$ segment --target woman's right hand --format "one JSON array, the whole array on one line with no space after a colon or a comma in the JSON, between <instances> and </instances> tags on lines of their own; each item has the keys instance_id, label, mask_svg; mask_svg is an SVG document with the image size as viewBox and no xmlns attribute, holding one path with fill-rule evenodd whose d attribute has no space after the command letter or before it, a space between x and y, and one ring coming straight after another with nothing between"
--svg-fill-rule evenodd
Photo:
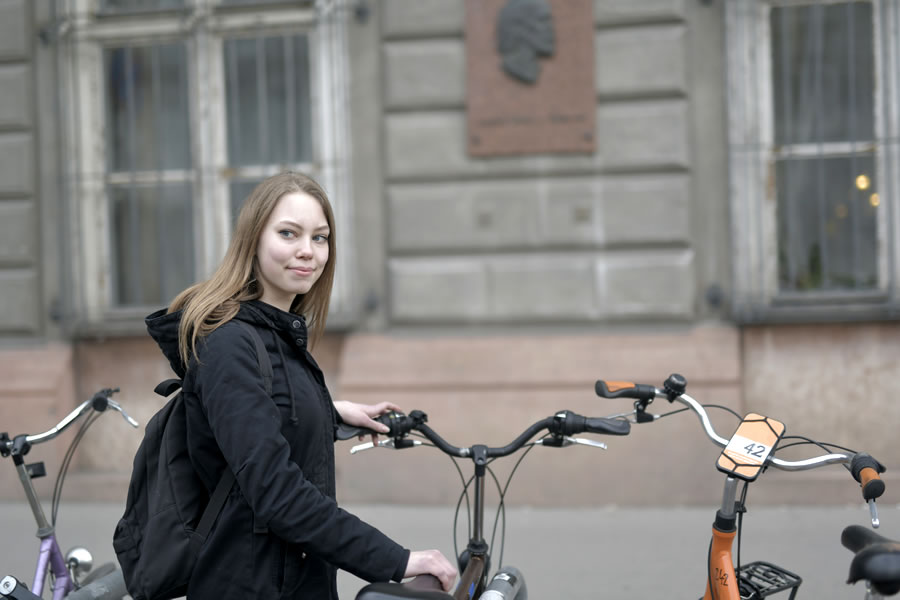
<instances>
[{"instance_id":1,"label":"woman's right hand","mask_svg":"<svg viewBox=\"0 0 900 600\"><path fill-rule=\"evenodd\" d=\"M439 550L427 550L425 551L411 551L404 577L412 577L417 575L428 574L432 575L438 578L444 591L449 592L451 589L457 577L457 569Z\"/></svg>"}]
</instances>

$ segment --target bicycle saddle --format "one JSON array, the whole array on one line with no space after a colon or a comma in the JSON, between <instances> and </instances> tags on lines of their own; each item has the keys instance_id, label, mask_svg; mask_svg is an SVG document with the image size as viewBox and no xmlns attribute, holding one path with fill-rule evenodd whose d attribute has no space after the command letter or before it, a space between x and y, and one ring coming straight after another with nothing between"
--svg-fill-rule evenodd
<instances>
[{"instance_id":1,"label":"bicycle saddle","mask_svg":"<svg viewBox=\"0 0 900 600\"><path fill-rule=\"evenodd\" d=\"M849 569L848 583L854 583L862 579L870 582L875 590L884 595L892 595L900 591L900 542L882 536L867 528L857 525L852 525L845 528L842 533L841 541L844 546L855 553Z\"/></svg>"},{"instance_id":2,"label":"bicycle saddle","mask_svg":"<svg viewBox=\"0 0 900 600\"><path fill-rule=\"evenodd\" d=\"M374 583L366 586L356 595L356 600L453 600L452 596L441 591L437 591L418 589L395 583Z\"/></svg>"}]
</instances>

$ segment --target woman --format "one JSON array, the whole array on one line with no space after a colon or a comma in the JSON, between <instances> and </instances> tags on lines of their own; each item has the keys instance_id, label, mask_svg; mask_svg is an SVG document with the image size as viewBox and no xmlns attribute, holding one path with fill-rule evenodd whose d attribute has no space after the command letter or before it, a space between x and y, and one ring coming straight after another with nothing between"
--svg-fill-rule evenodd
<instances>
[{"instance_id":1,"label":"woman","mask_svg":"<svg viewBox=\"0 0 900 600\"><path fill-rule=\"evenodd\" d=\"M372 406L346 402L332 402L321 371L307 349L320 338L324 329L335 268L335 225L327 195L315 181L298 173L283 173L269 178L256 187L242 207L226 257L212 277L183 291L170 306L147 317L148 330L183 381L192 465L210 491L229 467L237 481L201 553L189 586L188 598L242 599L249 598L336 598L336 567L369 581L397 580L426 572L437 576L447 591L457 575L454 566L437 550L409 552L369 525L339 508L335 501L334 431L339 421L384 432L388 429L371 418L397 406L385 402ZM271 396L266 393L251 335L236 320L251 324L265 343L274 371Z\"/></svg>"}]
</instances>

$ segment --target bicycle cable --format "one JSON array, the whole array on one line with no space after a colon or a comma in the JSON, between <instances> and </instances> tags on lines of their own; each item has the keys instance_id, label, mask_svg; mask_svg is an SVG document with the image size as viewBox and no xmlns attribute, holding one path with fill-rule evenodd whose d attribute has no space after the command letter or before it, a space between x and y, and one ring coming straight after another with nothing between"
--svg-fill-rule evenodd
<instances>
[{"instance_id":1,"label":"bicycle cable","mask_svg":"<svg viewBox=\"0 0 900 600\"><path fill-rule=\"evenodd\" d=\"M737 541L736 564L735 575L738 580L738 585L739 585L741 565L741 547L743 514L745 513L745 502L749 487L748 482L744 481L739 503L735 508L737 515Z\"/></svg>"},{"instance_id":2,"label":"bicycle cable","mask_svg":"<svg viewBox=\"0 0 900 600\"><path fill-rule=\"evenodd\" d=\"M463 496L467 498L467 510L469 509L468 494L468 488L474 480L475 476L473 475L468 480L463 482L464 486L457 503L454 516L453 527L453 533L454 553L459 557L458 544L458 521L459 509L462 503ZM490 473L499 494L500 492L500 487L498 479L490 467L486 466L487 471ZM505 508L503 514L504 521L503 534L505 537ZM471 518L468 524L468 531L471 532ZM494 538L492 536L491 547L493 547ZM496 531L496 518L495 520L494 531ZM487 464L489 464L495 459L491 459ZM455 458L453 461L456 464Z\"/></svg>"},{"instance_id":3,"label":"bicycle cable","mask_svg":"<svg viewBox=\"0 0 900 600\"><path fill-rule=\"evenodd\" d=\"M799 435L793 435L789 436L784 436L781 440L797 440L783 446L779 445L776 450L782 450L786 448L807 444L814 445L823 450L830 453L835 449L843 451L852 454L856 454L856 451L839 445L827 442L821 442ZM842 462L842 466L849 471L851 470L851 465Z\"/></svg>"},{"instance_id":4,"label":"bicycle cable","mask_svg":"<svg viewBox=\"0 0 900 600\"><path fill-rule=\"evenodd\" d=\"M502 560L505 549L506 511L505 510L505 497L512 479L515 473L527 454L535 447L532 443L519 457L509 475L506 482L502 488L496 475L489 465L495 461L497 457L489 459L485 466L493 481L499 497L499 501L494 521L489 548L494 549L498 522L502 522L499 561L498 565L502 565ZM467 530L471 532L471 499L468 494L468 489L474 480L474 475L466 480L455 457L448 456L456 468L461 480L463 488L458 499L454 513L453 528L453 535L454 553L459 557L458 540L458 520L460 508L464 498L466 499L467 515ZM424 446L437 447L432 443L423 443ZM425 438L422 434L415 433L416 437ZM494 552L489 552L488 557L492 556Z\"/></svg>"},{"instance_id":5,"label":"bicycle cable","mask_svg":"<svg viewBox=\"0 0 900 600\"><path fill-rule=\"evenodd\" d=\"M67 472L76 449L78 445L88 429L99 417L100 413L95 411L90 414L81 424L66 452L61 463L54 486L51 503L51 523L55 528L57 519L58 510L61 499L61 494Z\"/></svg>"},{"instance_id":6,"label":"bicycle cable","mask_svg":"<svg viewBox=\"0 0 900 600\"><path fill-rule=\"evenodd\" d=\"M509 475L500 495L500 503L498 507L498 511L495 517L494 531L492 533L491 547L493 547L494 536L496 532L497 519L500 513L501 507L503 511L503 528L501 534L501 547L498 568L502 566L502 560L505 547L505 527L506 523L505 508L505 496L514 475L519 466L527 455L536 445L532 443L519 457Z\"/></svg>"}]
</instances>

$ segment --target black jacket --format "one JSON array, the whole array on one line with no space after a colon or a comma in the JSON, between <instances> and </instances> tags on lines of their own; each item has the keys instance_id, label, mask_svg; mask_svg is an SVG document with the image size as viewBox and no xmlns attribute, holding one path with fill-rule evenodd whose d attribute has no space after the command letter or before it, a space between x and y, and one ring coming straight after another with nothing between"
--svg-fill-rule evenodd
<instances>
[{"instance_id":1,"label":"black jacket","mask_svg":"<svg viewBox=\"0 0 900 600\"><path fill-rule=\"evenodd\" d=\"M178 354L177 333L181 314L159 311L146 318L147 327L178 376L183 378L191 461L208 490L213 490L227 464L237 481L200 555L188 591L189 600L254 598L337 599L336 566L368 581L400 580L406 568L409 552L372 527L338 507L335 500L334 432L338 418L319 368L307 350L306 320L256 300L243 304L235 318L255 326L267 348L274 372L271 397L266 394L252 338L237 323L227 322L198 343L197 352L186 371Z\"/></svg>"}]
</instances>

